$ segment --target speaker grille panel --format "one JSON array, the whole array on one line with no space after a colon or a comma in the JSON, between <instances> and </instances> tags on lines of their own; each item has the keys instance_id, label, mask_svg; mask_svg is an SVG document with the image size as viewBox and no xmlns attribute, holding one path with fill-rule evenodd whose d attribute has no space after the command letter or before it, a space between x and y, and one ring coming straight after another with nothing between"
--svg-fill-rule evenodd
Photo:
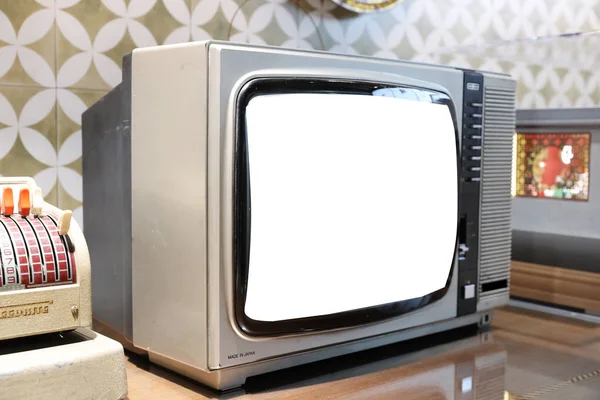
<instances>
[{"instance_id":1,"label":"speaker grille panel","mask_svg":"<svg viewBox=\"0 0 600 400\"><path fill-rule=\"evenodd\" d=\"M483 140L481 193L479 293L480 300L490 299L494 297L508 297L509 286L482 292L482 285L488 283L510 279L511 243L511 215L512 211L511 182L513 138L515 126L515 91L513 87L487 86L484 91Z\"/></svg>"}]
</instances>

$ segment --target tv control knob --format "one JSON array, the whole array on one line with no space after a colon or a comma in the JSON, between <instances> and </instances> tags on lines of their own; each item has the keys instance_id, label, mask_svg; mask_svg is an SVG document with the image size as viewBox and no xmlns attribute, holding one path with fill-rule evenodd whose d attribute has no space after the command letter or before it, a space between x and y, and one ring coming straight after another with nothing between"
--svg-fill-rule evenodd
<instances>
[{"instance_id":1,"label":"tv control knob","mask_svg":"<svg viewBox=\"0 0 600 400\"><path fill-rule=\"evenodd\" d=\"M462 253L466 253L470 250L469 249L466 245L467 244L460 244L459 247L459 251Z\"/></svg>"}]
</instances>

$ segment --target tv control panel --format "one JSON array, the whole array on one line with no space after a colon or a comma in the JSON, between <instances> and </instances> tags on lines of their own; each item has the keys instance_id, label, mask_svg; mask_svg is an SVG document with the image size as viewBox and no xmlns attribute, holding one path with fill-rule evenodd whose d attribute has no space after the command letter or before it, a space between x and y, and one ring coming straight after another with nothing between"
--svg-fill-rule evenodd
<instances>
[{"instance_id":1,"label":"tv control panel","mask_svg":"<svg viewBox=\"0 0 600 400\"><path fill-rule=\"evenodd\" d=\"M483 132L483 75L470 71L464 71L462 119L460 183L459 191L461 199L459 209L458 285L459 289L457 309L458 316L474 313L477 307L478 283L479 224L482 150Z\"/></svg>"}]
</instances>

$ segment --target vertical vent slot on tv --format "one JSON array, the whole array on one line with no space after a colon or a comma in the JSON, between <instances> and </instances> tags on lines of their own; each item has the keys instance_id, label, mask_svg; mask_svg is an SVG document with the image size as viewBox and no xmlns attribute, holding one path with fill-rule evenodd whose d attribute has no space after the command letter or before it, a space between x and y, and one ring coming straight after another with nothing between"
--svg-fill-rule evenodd
<instances>
[{"instance_id":1,"label":"vertical vent slot on tv","mask_svg":"<svg viewBox=\"0 0 600 400\"><path fill-rule=\"evenodd\" d=\"M511 248L511 214L512 210L511 189L511 171L512 150L515 121L514 108L515 104L514 91L509 88L490 86L485 87L484 98L484 129L482 163L481 222L480 244L479 295L481 299L507 295L509 289Z\"/></svg>"}]
</instances>

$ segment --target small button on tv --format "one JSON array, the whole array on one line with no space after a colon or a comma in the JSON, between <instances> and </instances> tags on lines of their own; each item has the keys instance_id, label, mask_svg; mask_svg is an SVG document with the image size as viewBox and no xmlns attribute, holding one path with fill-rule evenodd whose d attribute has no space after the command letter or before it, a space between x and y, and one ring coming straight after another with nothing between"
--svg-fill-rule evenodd
<instances>
[{"instance_id":1,"label":"small button on tv","mask_svg":"<svg viewBox=\"0 0 600 400\"><path fill-rule=\"evenodd\" d=\"M475 286L474 284L470 284L468 285L464 285L463 288L463 298L466 299L471 299L475 297Z\"/></svg>"}]
</instances>

